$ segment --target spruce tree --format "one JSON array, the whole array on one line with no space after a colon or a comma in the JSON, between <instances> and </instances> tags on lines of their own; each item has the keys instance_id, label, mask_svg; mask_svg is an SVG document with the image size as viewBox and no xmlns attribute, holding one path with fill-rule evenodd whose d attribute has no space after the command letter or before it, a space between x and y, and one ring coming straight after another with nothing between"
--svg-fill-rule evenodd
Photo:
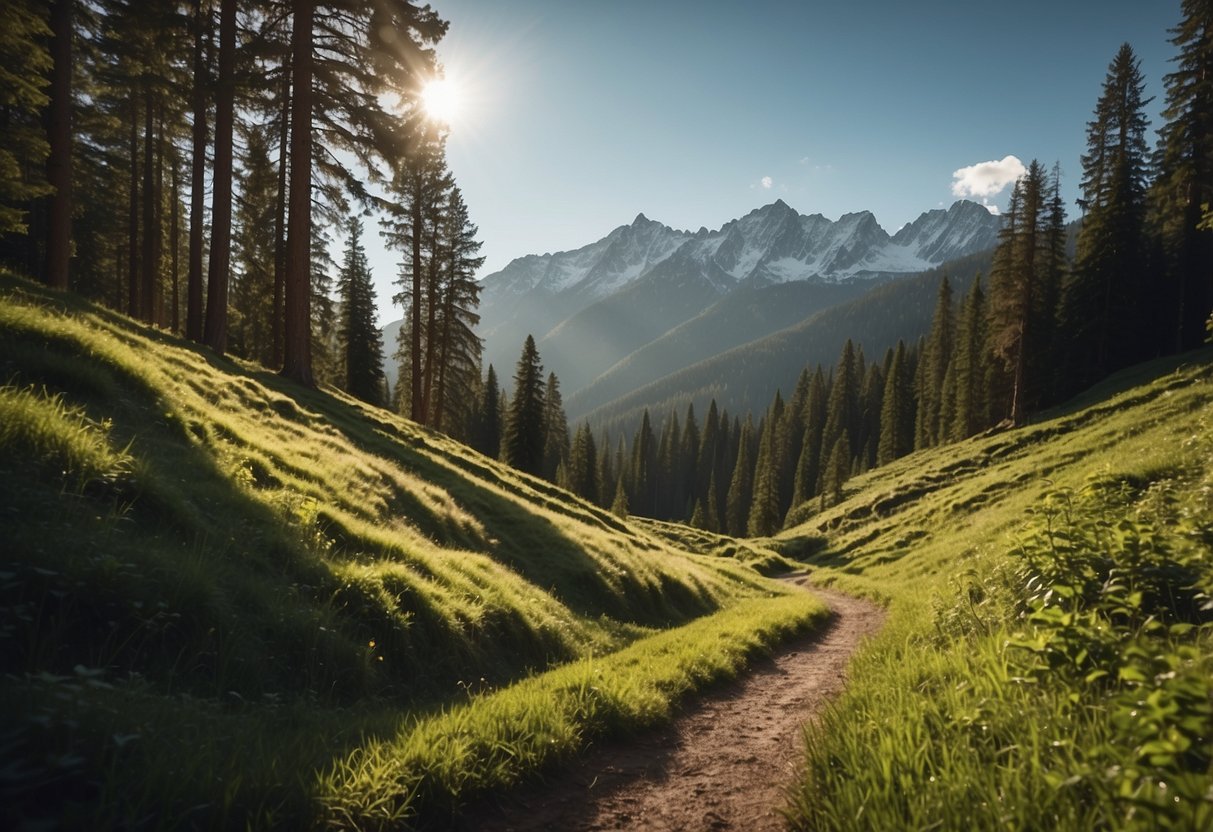
<instances>
[{"instance_id":1,"label":"spruce tree","mask_svg":"<svg viewBox=\"0 0 1213 832\"><path fill-rule=\"evenodd\" d=\"M3 21L6 36L0 40L0 109L4 116L4 126L0 133L0 237L11 233L26 234L29 229L28 205L31 200L51 192L43 171L49 150L40 115L48 103L47 77L53 65L47 43L50 30L42 12L42 4L27 0L6 3ZM36 259L31 258L31 272L37 272Z\"/></svg>"},{"instance_id":2,"label":"spruce tree","mask_svg":"<svg viewBox=\"0 0 1213 832\"><path fill-rule=\"evenodd\" d=\"M738 453L726 499L725 533L741 537L746 533L753 493L754 466L751 449L753 444L754 425L748 414L746 420L740 431Z\"/></svg>"},{"instance_id":3,"label":"spruce tree","mask_svg":"<svg viewBox=\"0 0 1213 832\"><path fill-rule=\"evenodd\" d=\"M843 431L838 437L831 451L823 472L823 483L822 494L823 504L827 494L831 499L835 505L842 500L843 493L843 487L850 476L852 455L848 435Z\"/></svg>"},{"instance_id":4,"label":"spruce tree","mask_svg":"<svg viewBox=\"0 0 1213 832\"><path fill-rule=\"evenodd\" d=\"M924 365L921 377L921 386L918 391L915 447L930 447L939 443L941 436L940 418L943 382L948 363L952 356L954 336L953 327L952 292L949 280L945 274L940 284L932 325L922 359Z\"/></svg>"},{"instance_id":5,"label":"spruce tree","mask_svg":"<svg viewBox=\"0 0 1213 832\"><path fill-rule=\"evenodd\" d=\"M846 447L848 451L854 446L859 422L859 409L860 379L857 375L855 349L849 338L844 345L831 386L824 428L822 434L822 454L827 449L833 450L837 445L839 436L845 433L847 437Z\"/></svg>"},{"instance_id":6,"label":"spruce tree","mask_svg":"<svg viewBox=\"0 0 1213 832\"><path fill-rule=\"evenodd\" d=\"M657 483L657 441L652 429L649 413L645 408L642 418L642 423L635 436L632 446L631 470L629 497L629 511L642 516L653 517Z\"/></svg>"},{"instance_id":7,"label":"spruce tree","mask_svg":"<svg viewBox=\"0 0 1213 832\"><path fill-rule=\"evenodd\" d=\"M1049 301L1055 296L1064 259L1058 250L1059 236L1056 229L1064 224L1064 212L1056 195L1060 189L1055 178L1051 183L1041 164L1034 159L1026 173L1014 186L1010 206L993 262L990 313L990 343L1009 375L1010 395L1007 416L1013 424L1021 424L1027 413L1048 397L1051 380L1051 357L1048 352L1056 310Z\"/></svg>"},{"instance_id":8,"label":"spruce tree","mask_svg":"<svg viewBox=\"0 0 1213 832\"><path fill-rule=\"evenodd\" d=\"M597 503L601 498L598 477L598 455L592 431L588 422L584 422L577 430L574 436L569 454L568 471L568 488L591 503Z\"/></svg>"},{"instance_id":9,"label":"spruce tree","mask_svg":"<svg viewBox=\"0 0 1213 832\"><path fill-rule=\"evenodd\" d=\"M960 323L954 359L956 400L954 405L952 422L949 429L949 439L956 440L967 438L987 426L988 400L987 384L986 313L985 298L979 274L967 293Z\"/></svg>"},{"instance_id":10,"label":"spruce tree","mask_svg":"<svg viewBox=\"0 0 1213 832\"><path fill-rule=\"evenodd\" d=\"M1146 138L1149 123L1143 108L1152 100L1143 97L1145 81L1131 46L1123 44L1109 67L1092 121L1087 124L1087 153L1082 156L1084 220L1077 241L1077 255L1072 279L1066 289L1064 317L1068 363L1073 387L1079 387L1146 355L1153 335L1147 328L1152 316L1143 313L1151 296L1158 294L1161 287L1145 287L1146 249L1145 229L1148 164Z\"/></svg>"},{"instance_id":11,"label":"spruce tree","mask_svg":"<svg viewBox=\"0 0 1213 832\"><path fill-rule=\"evenodd\" d=\"M768 411L761 437L753 474L752 493L746 527L747 534L752 537L772 535L779 529L783 514L780 509L780 476L781 468L777 454L782 421L782 403L777 392L776 399Z\"/></svg>"},{"instance_id":12,"label":"spruce tree","mask_svg":"<svg viewBox=\"0 0 1213 832\"><path fill-rule=\"evenodd\" d=\"M483 388L481 402L479 407L480 421L478 428L478 437L473 444L475 448L490 458L497 459L501 453L504 413L500 403L501 392L494 366L490 363Z\"/></svg>"},{"instance_id":13,"label":"spruce tree","mask_svg":"<svg viewBox=\"0 0 1213 832\"><path fill-rule=\"evenodd\" d=\"M1172 31L1172 42L1178 50L1175 70L1165 76L1166 100L1155 163L1158 172L1151 196L1153 225L1160 242L1170 280L1170 308L1164 331L1173 336L1165 348L1175 351L1194 348L1204 340L1204 322L1213 307L1213 230L1201 223L1204 208L1213 203L1213 99L1213 39L1213 4L1206 0L1182 0L1182 20Z\"/></svg>"},{"instance_id":14,"label":"spruce tree","mask_svg":"<svg viewBox=\"0 0 1213 832\"><path fill-rule=\"evenodd\" d=\"M811 380L809 392L805 407L804 432L801 444L801 452L797 460L792 502L793 508L817 494L820 474L823 435L827 409L828 391L822 366L818 365Z\"/></svg>"},{"instance_id":15,"label":"spruce tree","mask_svg":"<svg viewBox=\"0 0 1213 832\"><path fill-rule=\"evenodd\" d=\"M545 390L543 419L544 423L543 476L551 482L556 482L556 471L562 465L567 463L570 451L570 440L567 420L559 388L559 381L555 373L549 373Z\"/></svg>"},{"instance_id":16,"label":"spruce tree","mask_svg":"<svg viewBox=\"0 0 1213 832\"><path fill-rule=\"evenodd\" d=\"M510 403L503 441L504 460L514 468L541 477L543 470L545 435L545 392L540 357L532 336L528 334L515 372L513 397Z\"/></svg>"},{"instance_id":17,"label":"spruce tree","mask_svg":"<svg viewBox=\"0 0 1213 832\"><path fill-rule=\"evenodd\" d=\"M614 496L610 506L610 512L618 517L626 519L629 515L629 500L622 472L617 479L614 491Z\"/></svg>"},{"instance_id":18,"label":"spruce tree","mask_svg":"<svg viewBox=\"0 0 1213 832\"><path fill-rule=\"evenodd\" d=\"M349 221L348 238L343 263L338 276L338 293L340 301L340 318L338 333L343 359L345 388L351 395L373 404L379 404L384 382L382 348L377 323L373 280L366 254L361 241L363 225L356 216Z\"/></svg>"},{"instance_id":19,"label":"spruce tree","mask_svg":"<svg viewBox=\"0 0 1213 832\"><path fill-rule=\"evenodd\" d=\"M912 385L904 342L899 341L886 379L882 400L879 436L876 465L884 465L911 452L914 448L914 415Z\"/></svg>"}]
</instances>

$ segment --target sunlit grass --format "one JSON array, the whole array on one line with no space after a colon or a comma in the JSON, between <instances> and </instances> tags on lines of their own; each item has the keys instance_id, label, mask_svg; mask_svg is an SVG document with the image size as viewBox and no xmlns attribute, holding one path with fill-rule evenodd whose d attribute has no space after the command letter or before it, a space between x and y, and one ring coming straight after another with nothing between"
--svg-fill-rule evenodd
<instances>
[{"instance_id":1,"label":"sunlit grass","mask_svg":"<svg viewBox=\"0 0 1213 832\"><path fill-rule=\"evenodd\" d=\"M919 453L850 482L846 501L819 513L815 504L802 507L803 525L780 536L786 551L813 542L817 581L888 600L891 614L884 632L854 660L848 690L808 734L808 764L789 811L794 829L896 828L985 829L1205 828L1213 819L1207 784L1213 781L1213 707L1207 686L1213 664L1208 628L1156 632L1128 613L1092 613L1093 618L1034 617L1032 604L1086 571L1063 566L1048 583L1026 581L1021 541L1042 530L1122 569L1120 580L1140 581L1160 568L1136 560L1182 557L1213 580L1213 444L1213 356L1206 352L1136 368L1031 426ZM1052 495L1084 492L1094 484L1123 496L1116 501L1076 501L1062 516ZM1172 718L1204 738L1186 747L1184 762L1167 757ZM1040 654L1064 646L1070 658L1040 669ZM1143 672L1134 669L1139 651L1163 664ZM1111 670L1107 679L1088 664L1096 650ZM1117 597L1114 582L1098 584L1107 603ZM1065 661L1083 669L1067 675ZM1044 564L1058 558L1045 548Z\"/></svg>"},{"instance_id":2,"label":"sunlit grass","mask_svg":"<svg viewBox=\"0 0 1213 832\"><path fill-rule=\"evenodd\" d=\"M588 737L651 723L691 690L735 671L742 658L787 631L820 620L821 606L766 579L739 559L698 553L384 411L330 391L301 390L256 365L219 357L106 310L0 275L0 496L4 541L0 554L0 709L11 716L0 731L11 765L0 777L0 793L19 823L64 818L77 827L310 825L323 816L359 826L380 815L380 798L408 811L447 811L465 791L503 786L580 747ZM417 803L358 791L372 781L335 775L353 760L378 760L411 771L413 748L400 732L401 724L423 725L428 744L439 748L472 724L482 739L455 762L422 766L421 790L445 798ZM591 660L600 668L631 645L648 657L620 671L618 697L637 696L634 704L567 706L567 689ZM526 733L493 733L530 713L535 701L552 704L551 743L532 749Z\"/></svg>"}]
</instances>

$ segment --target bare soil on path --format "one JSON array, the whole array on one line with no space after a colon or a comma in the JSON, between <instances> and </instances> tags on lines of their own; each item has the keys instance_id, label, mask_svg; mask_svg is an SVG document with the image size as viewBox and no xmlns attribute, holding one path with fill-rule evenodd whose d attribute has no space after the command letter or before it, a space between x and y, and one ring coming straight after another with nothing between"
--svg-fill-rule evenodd
<instances>
[{"instance_id":1,"label":"bare soil on path","mask_svg":"<svg viewBox=\"0 0 1213 832\"><path fill-rule=\"evenodd\" d=\"M821 629L779 647L772 656L755 662L743 677L693 702L678 719L666 727L628 740L597 745L539 784L472 807L459 818L458 829L522 832L541 830L741 830L747 832L785 828L780 809L803 756L802 729L844 685L847 661L864 639L876 632L884 622L885 610L868 601L816 588L810 590L829 604L833 616ZM807 586L807 576L797 574L787 580Z\"/></svg>"}]
</instances>

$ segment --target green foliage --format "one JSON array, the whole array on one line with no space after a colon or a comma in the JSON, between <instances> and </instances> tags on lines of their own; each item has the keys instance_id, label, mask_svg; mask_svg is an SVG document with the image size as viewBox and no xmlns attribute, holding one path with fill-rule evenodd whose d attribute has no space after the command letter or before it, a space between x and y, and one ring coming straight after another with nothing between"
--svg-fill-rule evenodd
<instances>
[{"instance_id":1,"label":"green foliage","mask_svg":"<svg viewBox=\"0 0 1213 832\"><path fill-rule=\"evenodd\" d=\"M30 825L53 819L77 828L128 828L151 816L168 825L300 827L319 823L314 783L347 756L466 700L467 686L504 692L497 705L460 709L492 739L486 750L452 759L441 780L424 780L436 795L470 779L501 784L481 774L507 756L510 783L552 756L532 756L524 736L493 734L499 715L531 700L503 695L519 680L591 656L603 658L649 637L679 627L653 645L657 660L628 669L628 684L648 690L643 708L600 722L577 710L559 746L543 754L571 755L592 732L652 721L686 691L710 681L736 646L814 619L820 608L730 557L696 555L431 431L340 394L298 387L255 365L224 359L71 297L4 276L0 284L0 405L0 500L6 508L0 567L0 708L9 716L0 734L6 753L5 816ZM735 634L716 645L721 621Z\"/></svg>"},{"instance_id":2,"label":"green foliage","mask_svg":"<svg viewBox=\"0 0 1213 832\"><path fill-rule=\"evenodd\" d=\"M0 22L0 110L4 119L4 127L0 134L0 235L27 232L27 202L49 192L42 167L49 149L39 116L48 101L46 90L51 63L46 43L50 30L44 17L43 4L25 0L6 2Z\"/></svg>"},{"instance_id":3,"label":"green foliage","mask_svg":"<svg viewBox=\"0 0 1213 832\"><path fill-rule=\"evenodd\" d=\"M337 332L343 360L344 389L355 397L373 404L381 404L384 379L382 370L383 358L376 318L374 286L365 250L361 244L362 222L355 217L349 223L346 250L337 283L340 317Z\"/></svg>"},{"instance_id":4,"label":"green foliage","mask_svg":"<svg viewBox=\"0 0 1213 832\"><path fill-rule=\"evenodd\" d=\"M1142 368L1081 408L1073 406L1038 425L914 456L853 480L855 495L781 536L789 543L827 533L826 548L807 557L819 565L818 579L891 600L890 624L850 668L851 685L818 726L808 729L808 766L788 809L794 829L854 829L856 817L870 828L1061 829L1196 829L1213 823L1208 787L1213 761L1213 622L1212 499L1213 372L1206 353L1193 362Z\"/></svg>"},{"instance_id":5,"label":"green foliage","mask_svg":"<svg viewBox=\"0 0 1213 832\"><path fill-rule=\"evenodd\" d=\"M514 393L510 404L503 437L503 452L505 461L519 470L534 474L542 473L546 432L545 413L545 392L540 359L533 337L528 334L514 376Z\"/></svg>"}]
</instances>

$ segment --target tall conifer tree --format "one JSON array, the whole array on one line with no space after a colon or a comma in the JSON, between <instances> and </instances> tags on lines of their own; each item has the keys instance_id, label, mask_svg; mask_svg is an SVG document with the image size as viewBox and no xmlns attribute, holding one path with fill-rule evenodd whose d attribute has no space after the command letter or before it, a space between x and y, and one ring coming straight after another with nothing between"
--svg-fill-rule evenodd
<instances>
[{"instance_id":1,"label":"tall conifer tree","mask_svg":"<svg viewBox=\"0 0 1213 832\"><path fill-rule=\"evenodd\" d=\"M519 470L539 476L543 474L543 457L545 438L545 392L540 357L532 336L528 334L515 372L513 397L510 403L503 441L503 448L506 462Z\"/></svg>"}]
</instances>

